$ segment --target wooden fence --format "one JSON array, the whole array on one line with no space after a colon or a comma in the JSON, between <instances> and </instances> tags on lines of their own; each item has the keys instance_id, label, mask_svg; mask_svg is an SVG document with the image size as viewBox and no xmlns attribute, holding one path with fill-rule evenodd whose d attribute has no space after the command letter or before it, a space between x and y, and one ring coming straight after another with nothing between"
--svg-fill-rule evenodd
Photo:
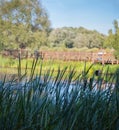
<instances>
[{"instance_id":1,"label":"wooden fence","mask_svg":"<svg viewBox=\"0 0 119 130\"><path fill-rule=\"evenodd\" d=\"M69 51L71 52L67 51L68 52L62 51L39 51L41 52L35 51L37 52L32 53L26 50L22 49L20 50L15 50L11 51L10 49L10 51L6 50L2 52L2 55L5 56L10 56L14 58L18 58L18 54L22 55L21 56L21 58L29 58L38 57L45 60L50 60L48 59L55 60L72 61L89 61L93 63L110 64L119 64L119 60L115 59L114 55L112 54L114 53L108 53L103 51L97 52L81 52Z\"/></svg>"},{"instance_id":2,"label":"wooden fence","mask_svg":"<svg viewBox=\"0 0 119 130\"><path fill-rule=\"evenodd\" d=\"M41 56L42 56L44 60L53 59L51 60L56 60L71 61L89 61L93 63L109 64L118 64L119 62L119 60L115 59L114 55L112 54L114 53L99 52L66 52L62 51L61 53L61 51L59 52L43 51L41 52Z\"/></svg>"}]
</instances>

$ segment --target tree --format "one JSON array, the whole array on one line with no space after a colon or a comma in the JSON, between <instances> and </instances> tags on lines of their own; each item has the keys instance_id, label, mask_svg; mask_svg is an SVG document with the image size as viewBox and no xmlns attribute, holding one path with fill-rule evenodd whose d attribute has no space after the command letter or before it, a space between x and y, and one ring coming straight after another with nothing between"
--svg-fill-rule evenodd
<instances>
[{"instance_id":1,"label":"tree","mask_svg":"<svg viewBox=\"0 0 119 130\"><path fill-rule=\"evenodd\" d=\"M41 5L41 4L40 0L0 0L0 36L1 34L0 40L2 44L9 48L11 46L15 48L17 48L21 46L30 47L32 46L39 47L43 44L46 44L47 42L47 35L50 28L50 21L48 20L48 16L46 11L45 10Z\"/></svg>"},{"instance_id":2,"label":"tree","mask_svg":"<svg viewBox=\"0 0 119 130\"><path fill-rule=\"evenodd\" d=\"M94 48L94 47L99 48L103 46L103 41L104 43L105 36L101 34L96 31L91 31L86 29L82 27L78 28L68 27L65 27L61 28L53 29L50 34L48 38L49 42L49 45L50 43L51 47L62 46L64 45L65 47L70 48L75 47L79 48L83 47Z\"/></svg>"},{"instance_id":3,"label":"tree","mask_svg":"<svg viewBox=\"0 0 119 130\"><path fill-rule=\"evenodd\" d=\"M107 47L112 48L115 50L114 53L116 58L119 59L119 29L118 22L116 19L113 24L114 24L114 31L113 33L111 28L108 33L109 34L105 41L105 46L109 46Z\"/></svg>"},{"instance_id":4,"label":"tree","mask_svg":"<svg viewBox=\"0 0 119 130\"><path fill-rule=\"evenodd\" d=\"M114 38L114 36L111 28L108 32L108 37L105 39L104 44L104 48L111 48L109 49L113 48Z\"/></svg>"},{"instance_id":5,"label":"tree","mask_svg":"<svg viewBox=\"0 0 119 130\"><path fill-rule=\"evenodd\" d=\"M114 39L113 37L114 41L113 44L113 48L115 49L115 53L114 53L117 59L119 59L119 30L118 21L116 19L114 22L114 28L115 30L114 35Z\"/></svg>"}]
</instances>

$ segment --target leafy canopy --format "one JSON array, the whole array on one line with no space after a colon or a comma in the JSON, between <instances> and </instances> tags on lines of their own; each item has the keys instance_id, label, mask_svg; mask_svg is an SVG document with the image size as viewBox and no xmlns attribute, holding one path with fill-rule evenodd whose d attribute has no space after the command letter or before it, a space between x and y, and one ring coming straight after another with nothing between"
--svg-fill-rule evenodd
<instances>
[{"instance_id":1,"label":"leafy canopy","mask_svg":"<svg viewBox=\"0 0 119 130\"><path fill-rule=\"evenodd\" d=\"M118 22L116 19L114 22L114 28L113 32L111 28L111 30L109 30L109 35L106 39L105 42L105 46L111 48L112 48L116 51L114 53L117 59L119 59L119 29Z\"/></svg>"},{"instance_id":2,"label":"leafy canopy","mask_svg":"<svg viewBox=\"0 0 119 130\"><path fill-rule=\"evenodd\" d=\"M48 20L48 16L46 11L45 10L42 6L40 1L38 0L0 0L0 41L1 41L0 44L2 44L6 47L9 48L28 47L35 47L37 48L41 46L41 44L46 44L47 42L47 36L50 26L50 21Z\"/></svg>"}]
</instances>

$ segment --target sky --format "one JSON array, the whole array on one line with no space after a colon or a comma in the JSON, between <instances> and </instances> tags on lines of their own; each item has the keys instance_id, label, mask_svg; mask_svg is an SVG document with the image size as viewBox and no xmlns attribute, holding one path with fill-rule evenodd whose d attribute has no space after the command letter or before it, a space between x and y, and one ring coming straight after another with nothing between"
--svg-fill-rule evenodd
<instances>
[{"instance_id":1,"label":"sky","mask_svg":"<svg viewBox=\"0 0 119 130\"><path fill-rule=\"evenodd\" d=\"M46 10L49 16L50 22L51 20L51 25L53 28L68 27L83 27L92 30L96 30L100 32L100 33L107 34L109 29L113 29L113 24L114 20L118 20L119 22L119 0L41 0L42 5Z\"/></svg>"}]
</instances>

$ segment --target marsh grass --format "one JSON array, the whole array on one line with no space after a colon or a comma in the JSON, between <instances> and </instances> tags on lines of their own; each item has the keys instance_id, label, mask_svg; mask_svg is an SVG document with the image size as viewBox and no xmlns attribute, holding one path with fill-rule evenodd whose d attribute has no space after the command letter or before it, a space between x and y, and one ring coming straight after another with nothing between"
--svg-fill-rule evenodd
<instances>
[{"instance_id":1,"label":"marsh grass","mask_svg":"<svg viewBox=\"0 0 119 130\"><path fill-rule=\"evenodd\" d=\"M85 63L83 72L77 74L74 67L64 67L62 70L59 66L57 73L54 77L54 69L50 68L43 72L42 71L43 65L42 61L39 67L39 72L35 75L36 64L38 63L37 59L33 59L32 68L29 76L27 78L27 62L26 64L26 68L23 74L21 68L21 62L19 58L18 71L17 76L12 77L8 80L6 74L0 83L0 130L118 130L119 128L119 71L117 70L115 74L107 77L108 73L108 69L105 75L100 75L97 77L94 73L91 77L87 76L92 66L87 68ZM103 83L103 79L111 80L109 83Z\"/></svg>"},{"instance_id":2,"label":"marsh grass","mask_svg":"<svg viewBox=\"0 0 119 130\"><path fill-rule=\"evenodd\" d=\"M65 67L68 67L67 71L71 71L68 69L76 67L75 68L75 71L77 71L77 73L81 73L84 69L84 66L85 62L73 61L69 61L53 60L46 60L40 61L42 60L38 59L34 74L37 74L40 70L40 66L42 61L42 73L46 71L51 67L54 69L54 73L56 76L55 72L57 73L59 65L61 70L62 69ZM11 74L17 74L18 72L18 68L17 70L19 60L17 59L7 58L0 56L0 73ZM96 69L97 70L104 68L103 69L103 72L106 73L108 66L109 66L110 69L109 70L110 75L111 73L115 73L116 69L117 71L118 65L107 65L103 65L103 68L100 64L96 64L89 70L91 71L89 71L87 76L92 77ZM24 73L26 66L26 62L27 64L27 75L31 73L31 69L33 64L33 59L22 59L21 62L22 62L21 67L22 68L21 73L23 72ZM86 69L90 67L91 65L91 63L89 62L85 64L87 65Z\"/></svg>"}]
</instances>

